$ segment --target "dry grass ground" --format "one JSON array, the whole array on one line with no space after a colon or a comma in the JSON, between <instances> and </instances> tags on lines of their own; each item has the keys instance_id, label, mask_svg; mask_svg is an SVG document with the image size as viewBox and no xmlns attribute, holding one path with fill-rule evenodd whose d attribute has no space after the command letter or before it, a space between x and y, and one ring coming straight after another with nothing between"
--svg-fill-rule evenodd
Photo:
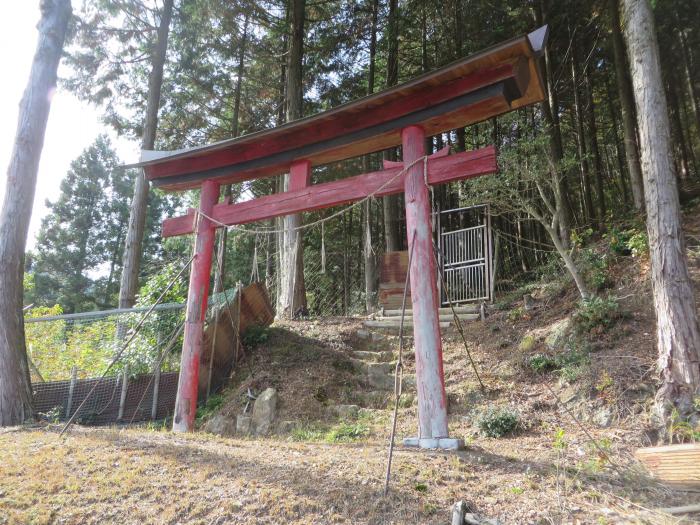
<instances>
[{"instance_id":1,"label":"dry grass ground","mask_svg":"<svg viewBox=\"0 0 700 525\"><path fill-rule=\"evenodd\" d=\"M200 434L181 436L143 430L77 429L64 439L46 430L6 432L0 436L3 459L0 480L0 522L13 524L38 523L118 523L123 524L166 523L220 524L229 523L448 523L451 503L466 498L484 515L500 518L505 523L679 523L642 508L684 503L693 498L665 490L639 478L623 478L607 469L594 473L575 467L576 463L552 449L543 452L542 442L533 436L473 445L466 451L457 453L419 452L399 449L396 453L390 496L382 497L383 474L386 462L386 444L378 439L356 444L295 443L279 439L229 439ZM624 441L625 436L616 430L615 441Z\"/></svg>"},{"instance_id":2,"label":"dry grass ground","mask_svg":"<svg viewBox=\"0 0 700 525\"><path fill-rule=\"evenodd\" d=\"M632 457L635 449L655 442L648 415L654 392L654 320L645 261L626 257L610 265L610 278L626 316L610 328L585 335L587 357L564 371L535 372L527 364L529 356L546 350L540 341L527 348L519 347L524 335L571 315L577 298L570 286L537 295L535 309L513 315L513 309L494 312L486 324L472 323L467 326L468 343L488 390L482 394L466 358L464 346L455 333L445 334L444 359L451 435L467 440L465 452L418 451L396 447L390 496L382 496L391 414L390 393L375 392L350 364L354 350L396 350L398 340L392 336L375 343L357 337L359 320L337 319L280 324L271 331L269 340L253 353L251 362L236 372L220 413L234 415L242 410L246 388L276 387L280 393L279 421L293 421L295 426L270 437L256 439L216 437L202 432L184 436L150 428L106 429L74 428L62 439L54 426L0 430L0 524L53 523L68 524L117 523L121 524L330 523L448 524L451 504L466 499L479 513L507 524L535 524L692 523L692 515L682 519L652 510L698 502L698 494L669 489L647 478ZM506 406L520 414L519 430L505 438L488 438L478 431L478 415L490 406ZM700 277L700 213L687 215L692 269L696 282ZM416 434L416 403L407 403L399 411L398 438ZM330 442L328 431L344 423L363 430L348 443ZM332 405L350 403L366 407L357 418L345 421L333 414ZM601 426L589 416L603 410L610 413L609 421ZM562 407L550 388L576 413L581 425ZM409 347L408 372L412 372Z\"/></svg>"}]
</instances>

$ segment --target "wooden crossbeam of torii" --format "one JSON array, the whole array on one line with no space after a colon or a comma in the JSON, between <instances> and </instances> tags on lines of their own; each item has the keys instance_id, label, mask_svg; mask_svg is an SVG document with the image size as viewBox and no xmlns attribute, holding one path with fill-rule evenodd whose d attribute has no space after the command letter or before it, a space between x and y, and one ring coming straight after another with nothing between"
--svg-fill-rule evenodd
<instances>
[{"instance_id":1,"label":"wooden crossbeam of torii","mask_svg":"<svg viewBox=\"0 0 700 525\"><path fill-rule=\"evenodd\" d=\"M548 34L546 25L527 35L514 38L405 83L298 121L214 144L172 152L142 152L142 166L147 177L155 186L171 191L200 188L199 215L193 212L163 222L164 237L195 232L194 255L189 283L183 347L173 431L192 431L196 411L199 370L215 233L217 226L242 224L278 216L330 207L363 199L369 195L381 196L401 192L405 193L407 241L414 251L410 272L418 401L419 435L411 444L431 448L458 448L461 440L449 439L438 311L439 299L432 242L429 186L497 171L494 147L446 156L446 149L427 160L427 175L424 171L425 137L470 125L542 100L545 94L538 63ZM402 163L386 163L384 170L311 186L311 168L397 146L402 146ZM220 185L282 174L290 173L289 191L239 203L219 203Z\"/></svg>"},{"instance_id":2,"label":"wooden crossbeam of torii","mask_svg":"<svg viewBox=\"0 0 700 525\"><path fill-rule=\"evenodd\" d=\"M300 189L270 195L234 204L222 203L214 205L210 217L215 221L215 226L244 224L286 215L317 210L349 203L360 200L370 195L381 197L404 192L404 180L397 176L403 168L402 163L386 163L390 168L325 183L304 186ZM448 148L430 156L428 160L428 184L434 185L457 181L497 172L496 154L493 145L478 150L459 153L447 156ZM171 237L194 232L195 212L192 208L185 216L167 219L163 222L162 233L163 237Z\"/></svg>"}]
</instances>

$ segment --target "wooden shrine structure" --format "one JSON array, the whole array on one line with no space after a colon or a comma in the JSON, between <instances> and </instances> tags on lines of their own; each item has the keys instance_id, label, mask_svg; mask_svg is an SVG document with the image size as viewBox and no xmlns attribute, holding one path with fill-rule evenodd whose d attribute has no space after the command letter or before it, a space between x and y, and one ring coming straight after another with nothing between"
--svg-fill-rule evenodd
<instances>
[{"instance_id":1,"label":"wooden shrine structure","mask_svg":"<svg viewBox=\"0 0 700 525\"><path fill-rule=\"evenodd\" d=\"M381 196L405 192L408 245L415 244L410 273L419 414L419 436L410 443L429 448L459 448L460 441L449 439L438 309L440 301L435 279L428 186L497 172L495 147L448 155L447 148L425 159L425 137L476 123L544 99L544 91L538 62L547 38L547 26L526 35L515 38L396 86L327 111L270 129L200 147L165 152L143 151L140 163L153 186L172 191L201 188L199 209L163 222L163 237L195 233L195 251L190 276L178 392L173 425L173 431L192 431L197 402L197 387L216 227L234 225L354 202L370 195ZM311 184L311 168L397 146L402 146L402 163L386 163L383 170L320 184ZM220 185L283 174L290 173L288 191L238 203L219 202Z\"/></svg>"}]
</instances>

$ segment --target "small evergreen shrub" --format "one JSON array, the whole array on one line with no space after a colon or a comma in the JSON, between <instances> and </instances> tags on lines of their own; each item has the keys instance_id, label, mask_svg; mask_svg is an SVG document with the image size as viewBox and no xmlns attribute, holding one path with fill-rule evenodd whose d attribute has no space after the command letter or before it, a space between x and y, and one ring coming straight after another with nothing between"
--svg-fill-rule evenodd
<instances>
[{"instance_id":1,"label":"small evergreen shrub","mask_svg":"<svg viewBox=\"0 0 700 525\"><path fill-rule=\"evenodd\" d=\"M645 255L649 253L648 238L645 232L638 231L631 236L628 241L627 245L630 250L633 257L640 257Z\"/></svg>"},{"instance_id":2,"label":"small evergreen shrub","mask_svg":"<svg viewBox=\"0 0 700 525\"><path fill-rule=\"evenodd\" d=\"M519 419L518 415L512 410L505 407L493 407L486 410L479 418L477 423L480 430L485 436L496 438L506 435L514 431L518 425Z\"/></svg>"},{"instance_id":3,"label":"small evergreen shrub","mask_svg":"<svg viewBox=\"0 0 700 525\"><path fill-rule=\"evenodd\" d=\"M648 239L645 232L637 228L633 228L621 231L613 227L606 236L608 240L611 251L618 255L638 257L643 256L648 253Z\"/></svg>"},{"instance_id":4,"label":"small evergreen shrub","mask_svg":"<svg viewBox=\"0 0 700 525\"><path fill-rule=\"evenodd\" d=\"M557 363L556 359L552 357L545 354L536 354L529 357L528 361L528 365L533 371L538 372L544 372L556 369L557 367Z\"/></svg>"},{"instance_id":5,"label":"small evergreen shrub","mask_svg":"<svg viewBox=\"0 0 700 525\"><path fill-rule=\"evenodd\" d=\"M268 340L269 335L269 331L267 327L263 326L252 326L247 329L243 335L242 340L244 346L248 348L254 348L264 343Z\"/></svg>"},{"instance_id":6,"label":"small evergreen shrub","mask_svg":"<svg viewBox=\"0 0 700 525\"><path fill-rule=\"evenodd\" d=\"M579 333L588 332L594 330L606 329L617 321L621 316L619 305L616 299L612 297L604 298L594 296L581 302L573 316L574 322Z\"/></svg>"},{"instance_id":7,"label":"small evergreen shrub","mask_svg":"<svg viewBox=\"0 0 700 525\"><path fill-rule=\"evenodd\" d=\"M585 281L595 290L600 290L609 285L608 276L608 258L606 253L601 254L590 248L585 248L579 252L579 262Z\"/></svg>"}]
</instances>

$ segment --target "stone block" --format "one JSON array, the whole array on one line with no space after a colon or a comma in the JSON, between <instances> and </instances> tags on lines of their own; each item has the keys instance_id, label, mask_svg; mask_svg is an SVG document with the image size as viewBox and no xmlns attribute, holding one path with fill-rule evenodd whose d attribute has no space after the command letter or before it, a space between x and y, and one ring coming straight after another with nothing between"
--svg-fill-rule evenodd
<instances>
[{"instance_id":1,"label":"stone block","mask_svg":"<svg viewBox=\"0 0 700 525\"><path fill-rule=\"evenodd\" d=\"M251 432L251 423L252 417L248 415L239 415L236 419L236 433L243 435L249 435Z\"/></svg>"},{"instance_id":2,"label":"stone block","mask_svg":"<svg viewBox=\"0 0 700 525\"><path fill-rule=\"evenodd\" d=\"M276 417L278 397L277 391L273 388L268 388L259 395L254 403L251 424L253 433L257 435L263 435L268 434Z\"/></svg>"}]
</instances>

